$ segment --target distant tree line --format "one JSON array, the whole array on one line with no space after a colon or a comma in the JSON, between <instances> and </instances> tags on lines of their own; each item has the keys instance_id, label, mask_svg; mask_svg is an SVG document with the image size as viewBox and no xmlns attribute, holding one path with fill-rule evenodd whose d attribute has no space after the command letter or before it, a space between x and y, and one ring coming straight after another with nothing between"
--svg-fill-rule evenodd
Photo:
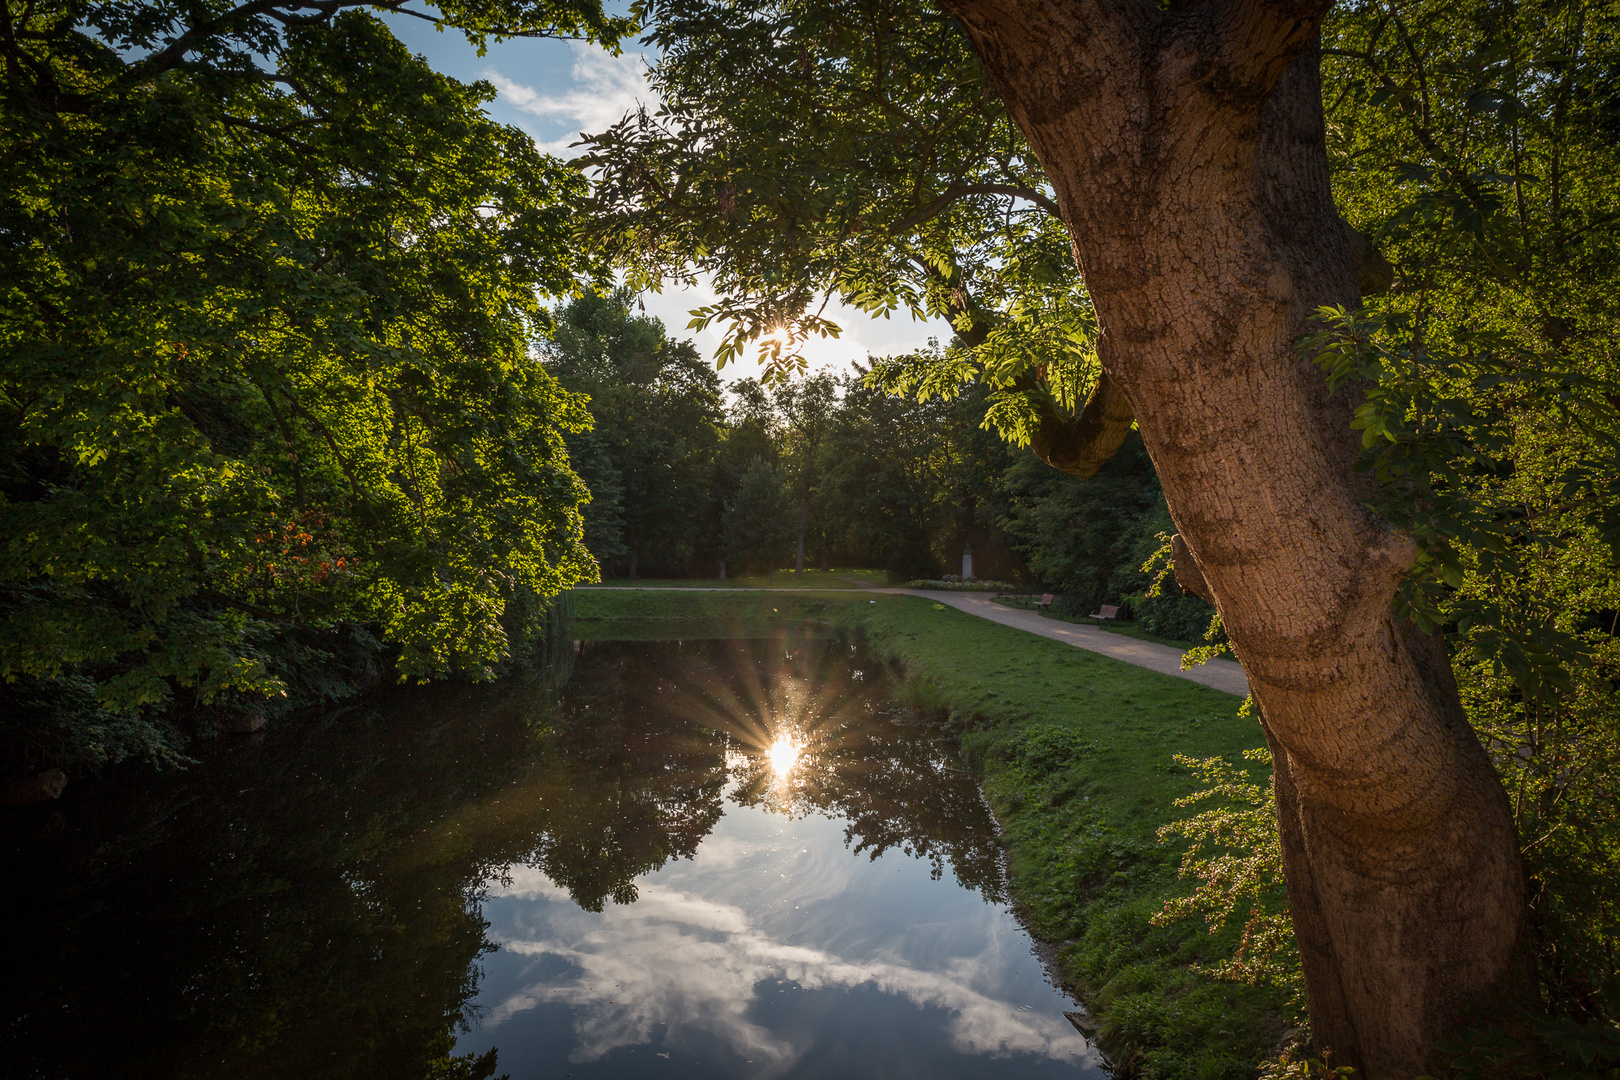
<instances>
[{"instance_id":1,"label":"distant tree line","mask_svg":"<svg viewBox=\"0 0 1620 1080\"><path fill-rule=\"evenodd\" d=\"M767 573L775 569L842 566L885 570L896 581L957 573L964 549L971 547L975 574L1059 594L1059 610L1122 602L1152 631L1194 640L1208 627L1212 609L1193 596L1148 597L1149 575L1142 570L1172 528L1161 489L1138 436L1092 479L1082 480L1053 468L982 426L989 392L977 388L954 398L899 396L873 383L868 364L849 374L805 373L768 387L749 377L726 389L689 342L672 340L658 321L638 312L632 292L583 295L553 311L554 329L543 348L545 366L564 388L586 395L594 427L567 436L575 468L593 492L584 512L586 542L606 578L709 577Z\"/></svg>"}]
</instances>

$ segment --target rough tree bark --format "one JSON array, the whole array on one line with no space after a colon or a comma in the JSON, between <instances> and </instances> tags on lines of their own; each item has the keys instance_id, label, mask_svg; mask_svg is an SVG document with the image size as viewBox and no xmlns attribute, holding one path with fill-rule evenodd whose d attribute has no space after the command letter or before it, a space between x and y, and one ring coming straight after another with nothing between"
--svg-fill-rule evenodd
<instances>
[{"instance_id":1,"label":"rough tree bark","mask_svg":"<svg viewBox=\"0 0 1620 1080\"><path fill-rule=\"evenodd\" d=\"M1396 583L1414 565L1415 545L1362 508L1348 402L1336 399L1294 346L1317 305L1357 301L1356 241L1337 215L1329 188L1315 38L1327 2L1244 0L1162 8L1146 0L948 0L1051 180L1100 321L1103 370L1138 421L1184 544L1177 558L1213 599L1248 677L1275 753L1285 864L1316 1042L1372 1080L1407 1080L1424 1071L1430 1047L1470 1008L1488 1004L1520 978L1516 960L1525 914L1524 875L1506 797L1461 711L1442 645L1398 628L1389 613Z\"/></svg>"}]
</instances>

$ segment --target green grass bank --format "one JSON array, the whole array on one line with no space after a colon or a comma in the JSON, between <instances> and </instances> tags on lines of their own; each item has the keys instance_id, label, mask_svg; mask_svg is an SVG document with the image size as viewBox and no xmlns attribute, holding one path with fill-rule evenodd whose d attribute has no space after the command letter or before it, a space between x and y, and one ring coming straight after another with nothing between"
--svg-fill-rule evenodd
<instances>
[{"instance_id":1,"label":"green grass bank","mask_svg":"<svg viewBox=\"0 0 1620 1080\"><path fill-rule=\"evenodd\" d=\"M602 584L613 587L646 588L676 588L706 590L722 589L778 589L845 590L871 586L884 586L890 584L885 572L859 569L807 569L801 577L791 570L777 570L768 575L724 578L637 579L608 579Z\"/></svg>"},{"instance_id":2,"label":"green grass bank","mask_svg":"<svg viewBox=\"0 0 1620 1080\"><path fill-rule=\"evenodd\" d=\"M1263 742L1257 724L1237 716L1239 698L996 624L921 597L737 590L719 592L582 590L575 593L575 634L586 641L743 635L806 620L858 637L895 667L910 703L956 731L1003 830L1012 896L1031 930L1054 946L1057 970L1095 1013L1103 1045L1125 1076L1206 1080L1255 1076L1257 1062L1272 1055L1292 1016L1281 991L1220 982L1198 973L1195 966L1232 954L1238 940L1235 926L1213 936L1196 919L1158 928L1149 921L1168 898L1190 887L1177 879L1180 847L1157 842L1157 827L1196 811L1176 808L1172 801L1197 789L1194 780L1172 755L1239 757Z\"/></svg>"}]
</instances>

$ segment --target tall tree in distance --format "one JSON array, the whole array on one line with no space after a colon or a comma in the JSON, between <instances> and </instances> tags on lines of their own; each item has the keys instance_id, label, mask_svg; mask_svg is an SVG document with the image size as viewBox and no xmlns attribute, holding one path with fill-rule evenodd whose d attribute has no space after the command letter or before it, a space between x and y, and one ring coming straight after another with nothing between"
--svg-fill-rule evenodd
<instances>
[{"instance_id":1,"label":"tall tree in distance","mask_svg":"<svg viewBox=\"0 0 1620 1080\"><path fill-rule=\"evenodd\" d=\"M602 481L602 503L586 505L586 528L599 536L598 560L634 579L647 567L663 573L685 575L698 554L711 555L714 470L722 417L718 377L689 341L670 340L659 320L632 312L633 294L624 289L609 293L586 293L554 311L555 328L542 348L546 368L564 387L587 396L594 430L571 438L570 447L579 463L594 462Z\"/></svg>"},{"instance_id":2,"label":"tall tree in distance","mask_svg":"<svg viewBox=\"0 0 1620 1080\"><path fill-rule=\"evenodd\" d=\"M776 392L776 406L782 418L788 441L788 459L792 485L798 505L795 558L795 575L803 576L805 558L805 541L812 497L817 483L822 448L837 405L836 384L832 374L819 372L813 376L783 384Z\"/></svg>"},{"instance_id":3,"label":"tall tree in distance","mask_svg":"<svg viewBox=\"0 0 1620 1080\"><path fill-rule=\"evenodd\" d=\"M722 520L722 550L728 568L747 574L769 575L784 561L794 535L795 501L780 468L768 459L755 457L742 473L736 489L727 502Z\"/></svg>"},{"instance_id":4,"label":"tall tree in distance","mask_svg":"<svg viewBox=\"0 0 1620 1080\"><path fill-rule=\"evenodd\" d=\"M953 512L946 483L952 465L945 436L949 423L949 404L937 398L923 401L893 395L862 381L860 368L845 384L841 406L828 436L828 468L823 479L839 546L854 557L855 562L885 569L894 581L938 576L943 554L936 543L949 529Z\"/></svg>"}]
</instances>

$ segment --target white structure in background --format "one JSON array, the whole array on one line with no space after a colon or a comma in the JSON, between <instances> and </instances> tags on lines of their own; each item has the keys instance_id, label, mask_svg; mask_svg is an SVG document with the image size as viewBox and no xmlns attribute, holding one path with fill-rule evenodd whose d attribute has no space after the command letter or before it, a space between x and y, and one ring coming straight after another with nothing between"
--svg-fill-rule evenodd
<instances>
[{"instance_id":1,"label":"white structure in background","mask_svg":"<svg viewBox=\"0 0 1620 1080\"><path fill-rule=\"evenodd\" d=\"M961 576L964 581L973 579L972 551L969 543L964 548L962 559L962 565Z\"/></svg>"}]
</instances>

